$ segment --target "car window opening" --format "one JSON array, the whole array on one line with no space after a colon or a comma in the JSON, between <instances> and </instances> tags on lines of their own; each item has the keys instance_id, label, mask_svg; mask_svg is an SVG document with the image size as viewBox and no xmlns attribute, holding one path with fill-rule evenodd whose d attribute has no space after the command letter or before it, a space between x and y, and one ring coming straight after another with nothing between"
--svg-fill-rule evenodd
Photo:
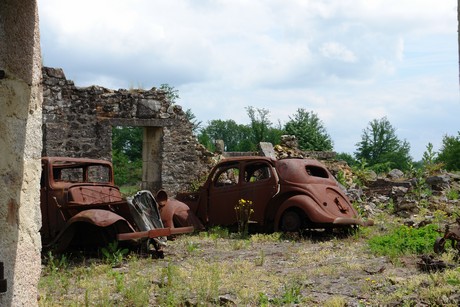
<instances>
[{"instance_id":1,"label":"car window opening","mask_svg":"<svg viewBox=\"0 0 460 307\"><path fill-rule=\"evenodd\" d=\"M262 180L269 179L270 177L270 171L268 165L264 164L258 164L254 165L251 165L246 168L244 177L246 182L254 183Z\"/></svg>"},{"instance_id":2,"label":"car window opening","mask_svg":"<svg viewBox=\"0 0 460 307\"><path fill-rule=\"evenodd\" d=\"M308 175L316 177L324 178L328 178L329 177L327 171L323 168L315 166L309 165L308 164L305 168Z\"/></svg>"}]
</instances>

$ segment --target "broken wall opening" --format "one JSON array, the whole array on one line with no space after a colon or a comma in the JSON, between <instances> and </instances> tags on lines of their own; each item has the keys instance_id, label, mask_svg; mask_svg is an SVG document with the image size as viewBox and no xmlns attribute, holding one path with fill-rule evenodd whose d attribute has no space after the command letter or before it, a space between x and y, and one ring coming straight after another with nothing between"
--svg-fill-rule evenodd
<instances>
[{"instance_id":1,"label":"broken wall opening","mask_svg":"<svg viewBox=\"0 0 460 307\"><path fill-rule=\"evenodd\" d=\"M115 183L124 191L132 193L140 189L154 191L158 191L162 186L161 174L162 172L163 131L162 127L143 127L121 126L116 126L112 128L112 154L115 177Z\"/></svg>"}]
</instances>

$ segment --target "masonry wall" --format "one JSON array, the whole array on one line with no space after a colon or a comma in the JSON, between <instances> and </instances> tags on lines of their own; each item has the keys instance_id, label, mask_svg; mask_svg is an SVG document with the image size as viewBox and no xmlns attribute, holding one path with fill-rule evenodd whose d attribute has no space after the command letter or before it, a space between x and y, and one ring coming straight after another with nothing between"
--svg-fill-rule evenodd
<instances>
[{"instance_id":1,"label":"masonry wall","mask_svg":"<svg viewBox=\"0 0 460 307\"><path fill-rule=\"evenodd\" d=\"M155 192L162 187L172 196L178 191L187 188L197 177L200 171L207 168L207 156L203 147L197 142L196 138L192 133L192 126L181 107L170 102L165 92L153 88L149 90L112 90L97 86L85 87L77 87L71 80L67 80L62 69L48 68L44 67L43 72L43 156L63 156L97 158L111 161L112 154L112 126L134 126L147 127L144 136L151 136L148 151L144 150L144 159L145 168L143 177L144 187Z\"/></svg>"},{"instance_id":2,"label":"masonry wall","mask_svg":"<svg viewBox=\"0 0 460 307\"><path fill-rule=\"evenodd\" d=\"M41 247L39 232L41 221L39 201L40 161L42 141L41 134L42 95L41 80L41 62L37 6L36 1L30 0L17 1L13 0L0 0L0 7L0 158L0 261L4 266L4 276L0 276L1 282L6 282L6 292L0 291L0 306L37 306L37 287L41 269L40 251Z\"/></svg>"}]
</instances>

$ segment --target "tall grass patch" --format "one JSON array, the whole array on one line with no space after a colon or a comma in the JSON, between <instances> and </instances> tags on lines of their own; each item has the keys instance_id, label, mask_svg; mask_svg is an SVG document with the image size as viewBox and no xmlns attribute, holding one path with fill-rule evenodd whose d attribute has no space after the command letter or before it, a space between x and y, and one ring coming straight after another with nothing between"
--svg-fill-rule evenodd
<instances>
[{"instance_id":1,"label":"tall grass patch","mask_svg":"<svg viewBox=\"0 0 460 307\"><path fill-rule=\"evenodd\" d=\"M383 256L389 256L392 260L400 256L413 254L418 255L432 252L436 238L440 236L439 232L437 231L438 227L432 223L423 227L415 228L403 225L396 228L388 234L370 238L368 242L370 248L373 253Z\"/></svg>"}]
</instances>

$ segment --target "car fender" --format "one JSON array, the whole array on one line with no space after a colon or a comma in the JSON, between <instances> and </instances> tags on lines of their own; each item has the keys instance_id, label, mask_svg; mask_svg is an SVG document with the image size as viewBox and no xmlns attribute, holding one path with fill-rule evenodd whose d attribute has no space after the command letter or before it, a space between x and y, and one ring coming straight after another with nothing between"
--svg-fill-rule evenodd
<instances>
[{"instance_id":1,"label":"car fender","mask_svg":"<svg viewBox=\"0 0 460 307\"><path fill-rule=\"evenodd\" d=\"M117 230L120 232L135 232L135 231L131 224L125 219L119 215L113 212L108 210L98 209L88 209L90 210L85 210L78 213L68 220L63 228L53 241L46 246L47 247L52 246L58 244L57 251L63 251L68 245L72 240L75 234L75 228L74 226L78 223L85 223L94 225L102 228L110 226L116 224Z\"/></svg>"},{"instance_id":2,"label":"car fender","mask_svg":"<svg viewBox=\"0 0 460 307\"><path fill-rule=\"evenodd\" d=\"M283 201L281 205L278 209L275 216L275 224L274 222L275 231L279 231L279 225L281 218L285 211L289 209L296 208L305 214L310 222L332 222L335 220L331 217L332 218L326 217L324 212L320 209L318 204L310 197L304 194L298 194L290 197Z\"/></svg>"}]
</instances>

